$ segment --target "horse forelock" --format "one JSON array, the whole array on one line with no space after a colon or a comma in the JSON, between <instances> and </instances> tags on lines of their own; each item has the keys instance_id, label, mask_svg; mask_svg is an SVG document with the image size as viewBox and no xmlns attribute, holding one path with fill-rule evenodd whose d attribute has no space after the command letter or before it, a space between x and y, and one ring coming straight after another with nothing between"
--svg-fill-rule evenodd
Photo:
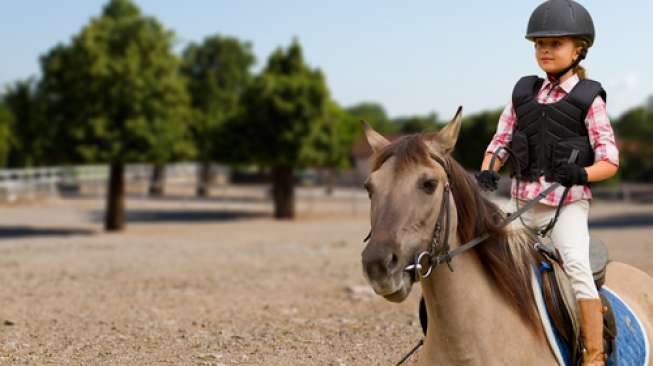
<instances>
[{"instance_id":1,"label":"horse forelock","mask_svg":"<svg viewBox=\"0 0 653 366\"><path fill-rule=\"evenodd\" d=\"M407 168L417 165L433 166L433 162L429 159L429 150L422 134L413 134L400 137L391 143L383 148L373 156L371 167L372 172L378 170L390 157L394 157L396 161L394 167L396 173L401 173L405 172Z\"/></svg>"}]
</instances>

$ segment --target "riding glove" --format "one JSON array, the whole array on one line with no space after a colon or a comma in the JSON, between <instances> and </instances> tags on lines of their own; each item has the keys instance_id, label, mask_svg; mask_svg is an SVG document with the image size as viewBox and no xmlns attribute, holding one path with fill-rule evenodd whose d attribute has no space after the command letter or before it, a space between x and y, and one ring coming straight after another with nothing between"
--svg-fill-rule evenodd
<instances>
[{"instance_id":1,"label":"riding glove","mask_svg":"<svg viewBox=\"0 0 653 366\"><path fill-rule=\"evenodd\" d=\"M588 177L585 168L576 164L564 162L558 164L554 170L553 175L555 180L561 184L566 187L570 187L574 185L584 185L588 183Z\"/></svg>"},{"instance_id":2,"label":"riding glove","mask_svg":"<svg viewBox=\"0 0 653 366\"><path fill-rule=\"evenodd\" d=\"M498 183L500 176L496 171L484 170L475 174L475 177L481 189L485 191L495 191L498 187Z\"/></svg>"}]
</instances>

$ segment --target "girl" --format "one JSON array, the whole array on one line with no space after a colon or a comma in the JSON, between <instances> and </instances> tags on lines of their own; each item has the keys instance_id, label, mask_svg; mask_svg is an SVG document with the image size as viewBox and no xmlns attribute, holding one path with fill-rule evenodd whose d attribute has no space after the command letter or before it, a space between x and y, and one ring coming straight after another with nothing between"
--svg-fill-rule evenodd
<instances>
[{"instance_id":1,"label":"girl","mask_svg":"<svg viewBox=\"0 0 653 366\"><path fill-rule=\"evenodd\" d=\"M612 129L606 111L606 93L598 82L587 79L585 71L579 64L585 57L595 38L594 26L590 15L584 7L572 0L548 0L535 9L529 20L526 38L534 43L536 61L547 76L544 80L535 76L526 76L518 81L513 91L512 100L506 107L499 120L496 132L487 149L477 180L483 189L495 190L499 176L497 172L505 161L506 152L502 150L492 171L488 170L492 155L499 147L510 146L519 162L522 180L517 191L516 178L512 183L510 211L514 211L517 204L534 198L555 181L562 184L523 215L523 225L543 227L554 217L558 204L562 204L557 222L549 232L551 240L563 258L565 270L570 277L577 300L581 318L581 336L584 346L583 365L604 365L602 305L590 270L588 216L591 194L589 182L604 180L615 175L619 165L618 153ZM579 151L573 164L568 161L573 150Z\"/></svg>"}]
</instances>

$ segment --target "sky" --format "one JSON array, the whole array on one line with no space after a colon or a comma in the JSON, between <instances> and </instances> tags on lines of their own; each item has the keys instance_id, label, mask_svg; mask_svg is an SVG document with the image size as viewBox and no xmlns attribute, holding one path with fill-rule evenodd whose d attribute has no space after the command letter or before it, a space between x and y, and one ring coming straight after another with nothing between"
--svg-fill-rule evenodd
<instances>
[{"instance_id":1,"label":"sky","mask_svg":"<svg viewBox=\"0 0 653 366\"><path fill-rule=\"evenodd\" d=\"M391 117L405 116L435 112L443 119L453 116L458 105L463 105L466 114L502 107L508 102L515 82L523 75L542 74L535 61L532 44L524 38L528 17L540 1L522 0L505 1L361 0L352 1L264 0L135 0L144 13L156 17L177 35L176 51L180 52L189 42L200 42L207 36L217 34L233 36L252 43L257 59L256 70L260 70L273 50L288 46L295 36L303 46L306 62L324 72L333 98L342 105L347 106L366 101L382 103ZM649 95L653 95L653 46L653 0L626 0L620 1L586 0L580 2L592 13L597 33L596 41L583 64L587 69L589 77L602 83L608 94L608 113L616 117L629 108L642 104ZM39 75L39 57L58 43L66 43L94 16L99 15L106 0L20 0L6 3L0 13L0 89L14 81Z\"/></svg>"}]
</instances>

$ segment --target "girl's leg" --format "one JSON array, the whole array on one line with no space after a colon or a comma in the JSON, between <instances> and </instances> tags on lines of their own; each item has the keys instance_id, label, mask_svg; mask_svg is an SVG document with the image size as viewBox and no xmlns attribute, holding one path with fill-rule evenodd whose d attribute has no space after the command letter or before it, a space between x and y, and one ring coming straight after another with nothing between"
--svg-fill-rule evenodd
<instances>
[{"instance_id":1,"label":"girl's leg","mask_svg":"<svg viewBox=\"0 0 653 366\"><path fill-rule=\"evenodd\" d=\"M559 218L551 232L551 239L563 258L564 268L569 277L577 299L585 299L598 298L598 293L593 278L590 265L589 254L589 245L590 239L588 225L589 204L588 200L581 200L564 205L560 212Z\"/></svg>"},{"instance_id":2,"label":"girl's leg","mask_svg":"<svg viewBox=\"0 0 653 366\"><path fill-rule=\"evenodd\" d=\"M581 200L566 205L561 209L559 218L551 233L551 239L560 252L563 259L563 265L569 277L577 299L580 318L581 336L585 351L582 362L582 366L604 366L605 358L603 351L603 307L593 280L589 257L589 244L590 240L588 225L589 204L588 200Z\"/></svg>"}]
</instances>

